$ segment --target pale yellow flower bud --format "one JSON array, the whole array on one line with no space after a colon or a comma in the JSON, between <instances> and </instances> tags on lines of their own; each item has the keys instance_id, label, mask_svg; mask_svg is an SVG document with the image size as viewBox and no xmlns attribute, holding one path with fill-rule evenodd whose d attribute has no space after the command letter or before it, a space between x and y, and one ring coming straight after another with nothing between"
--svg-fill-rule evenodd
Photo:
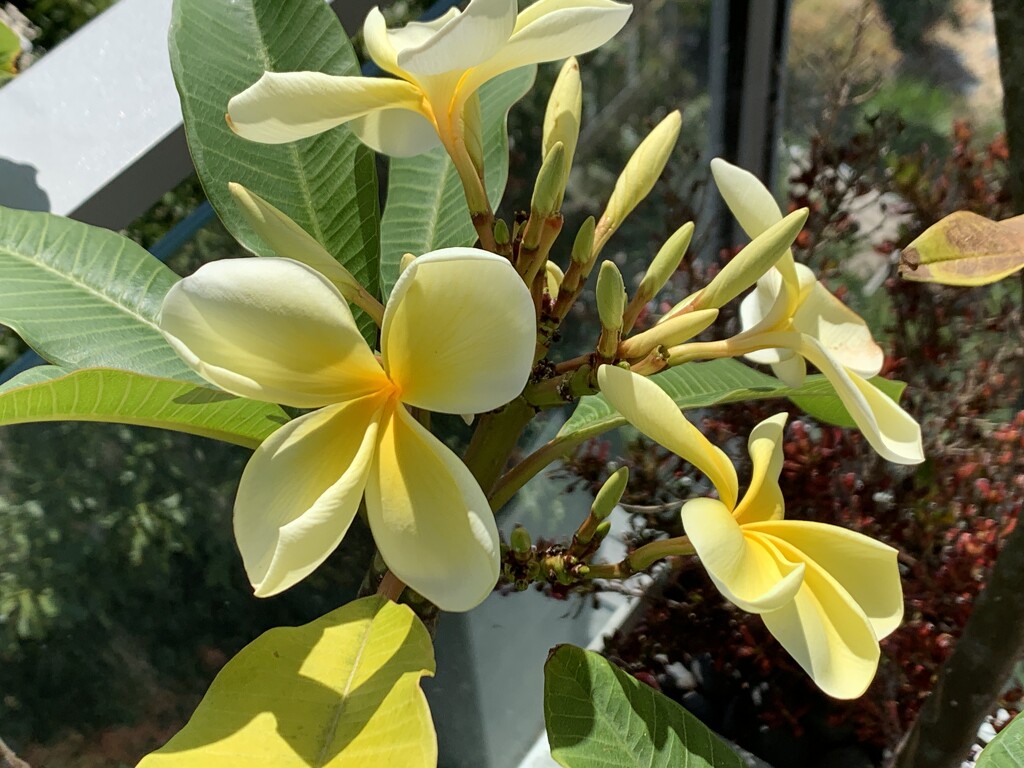
<instances>
[{"instance_id":1,"label":"pale yellow flower bud","mask_svg":"<svg viewBox=\"0 0 1024 768\"><path fill-rule=\"evenodd\" d=\"M617 352L620 358L633 360L643 357L659 346L672 347L681 344L699 334L713 323L719 314L718 309L708 309L686 313L669 319L646 331L621 342Z\"/></svg>"},{"instance_id":2,"label":"pale yellow flower bud","mask_svg":"<svg viewBox=\"0 0 1024 768\"><path fill-rule=\"evenodd\" d=\"M468 155L476 169L478 176L483 177L484 167L484 147L482 121L479 94L475 92L466 102L463 115L463 137Z\"/></svg>"},{"instance_id":3,"label":"pale yellow flower bud","mask_svg":"<svg viewBox=\"0 0 1024 768\"><path fill-rule=\"evenodd\" d=\"M723 306L751 286L775 264L787 251L801 230L808 216L808 210L804 208L793 212L777 223L767 229L737 254L697 296L695 304L697 309L716 308Z\"/></svg>"},{"instance_id":4,"label":"pale yellow flower bud","mask_svg":"<svg viewBox=\"0 0 1024 768\"><path fill-rule=\"evenodd\" d=\"M548 294L553 300L557 297L561 284L564 278L564 274L561 268L556 264L550 261L545 263L546 281L546 286Z\"/></svg>"},{"instance_id":5,"label":"pale yellow flower bud","mask_svg":"<svg viewBox=\"0 0 1024 768\"><path fill-rule=\"evenodd\" d=\"M591 262L591 256L593 249L596 223L594 217L590 216L583 223L578 232L572 248L571 257L574 262L582 265L586 265Z\"/></svg>"},{"instance_id":6,"label":"pale yellow flower bud","mask_svg":"<svg viewBox=\"0 0 1024 768\"><path fill-rule=\"evenodd\" d=\"M677 269L690 243L694 229L694 223L688 222L678 229L663 245L653 260L638 287L635 295L624 313L623 332L628 333L632 328L638 316L648 302L661 290Z\"/></svg>"},{"instance_id":7,"label":"pale yellow flower bud","mask_svg":"<svg viewBox=\"0 0 1024 768\"><path fill-rule=\"evenodd\" d=\"M649 193L664 169L669 156L677 141L681 127L681 116L678 111L674 111L660 122L636 149L619 177L597 229L593 253L598 254L608 240L632 211Z\"/></svg>"},{"instance_id":8,"label":"pale yellow flower bud","mask_svg":"<svg viewBox=\"0 0 1024 768\"><path fill-rule=\"evenodd\" d=\"M566 60L552 89L545 115L543 129L542 151L545 158L556 143L561 142L565 149L565 161L562 188L563 195L567 183L577 145L580 130L582 105L582 87L578 62L574 56ZM561 197L557 203L560 209Z\"/></svg>"},{"instance_id":9,"label":"pale yellow flower bud","mask_svg":"<svg viewBox=\"0 0 1024 768\"><path fill-rule=\"evenodd\" d=\"M546 154L537 177L531 201L531 217L536 216L542 219L557 213L564 189L564 176L566 157L565 146L560 142L556 142Z\"/></svg>"},{"instance_id":10,"label":"pale yellow flower bud","mask_svg":"<svg viewBox=\"0 0 1024 768\"><path fill-rule=\"evenodd\" d=\"M610 361L615 355L618 346L625 303L625 292L621 273L612 261L604 261L598 275L596 291L597 306L602 329L597 348L598 356Z\"/></svg>"},{"instance_id":11,"label":"pale yellow flower bud","mask_svg":"<svg viewBox=\"0 0 1024 768\"><path fill-rule=\"evenodd\" d=\"M403 273L408 267L412 264L416 257L413 253L406 253L400 258L399 270L399 274Z\"/></svg>"}]
</instances>

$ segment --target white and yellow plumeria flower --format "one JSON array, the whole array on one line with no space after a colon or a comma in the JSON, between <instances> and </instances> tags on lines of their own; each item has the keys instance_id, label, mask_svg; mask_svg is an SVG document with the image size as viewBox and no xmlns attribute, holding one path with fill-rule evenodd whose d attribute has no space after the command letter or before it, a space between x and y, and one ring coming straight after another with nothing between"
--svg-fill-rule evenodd
<instances>
[{"instance_id":1,"label":"white and yellow plumeria flower","mask_svg":"<svg viewBox=\"0 0 1024 768\"><path fill-rule=\"evenodd\" d=\"M507 260L472 248L450 248L421 256L400 276L384 312L379 360L360 336L348 305L336 287L316 270L290 259L268 257L218 261L204 266L169 290L161 311L160 326L172 346L197 373L224 390L244 397L314 410L282 426L256 450L243 473L235 505L234 530L247 572L258 596L271 596L288 588L317 568L341 542L364 495L370 527L384 560L397 577L445 610L466 611L485 599L498 577L499 541L487 499L465 464L412 416L406 406L452 414L477 413L499 407L521 393L531 368L535 342L533 305L528 290Z\"/></svg>"},{"instance_id":2,"label":"white and yellow plumeria flower","mask_svg":"<svg viewBox=\"0 0 1024 768\"><path fill-rule=\"evenodd\" d=\"M775 266L759 279L756 288L740 303L741 333L729 341L731 347L748 350L745 356L754 362L771 365L776 375L791 386L799 386L805 373L805 359L818 368L828 379L867 440L884 459L905 465L923 462L923 450L919 425L899 406L866 380L880 373L885 357L863 319L840 301L804 265L795 264L788 250ZM732 213L748 235L755 238L784 218L770 192L750 173L716 158L711 165L715 181Z\"/></svg>"},{"instance_id":3,"label":"white and yellow plumeria flower","mask_svg":"<svg viewBox=\"0 0 1024 768\"><path fill-rule=\"evenodd\" d=\"M893 632L903 618L903 603L896 550L861 534L835 526L812 522L784 520L784 502L778 480L783 463L782 440L786 414L779 414L760 423L747 441L754 469L750 487L737 503L736 473L726 457L687 421L668 395L653 382L621 369L605 366L598 373L602 393L636 428L707 473L718 490L720 500L705 498L688 501L682 508L682 521L690 542L721 594L741 609L760 615L769 630L826 694L843 699L860 697L874 677L880 655L878 641Z\"/></svg>"},{"instance_id":4,"label":"white and yellow plumeria flower","mask_svg":"<svg viewBox=\"0 0 1024 768\"><path fill-rule=\"evenodd\" d=\"M411 23L400 29L388 30L379 8L372 9L362 30L369 55L380 68L400 79L331 75L309 72L267 73L255 84L229 101L228 114L233 128L244 137L261 142L279 143L307 137L346 123L363 142L375 150L395 157L422 153L442 143L454 154L454 145L464 137L465 106L484 82L513 69L535 63L559 60L590 51L608 41L623 27L631 12L631 5L605 0L539 0L519 14L516 0L471 0L465 10L453 9L435 21Z\"/></svg>"}]
</instances>

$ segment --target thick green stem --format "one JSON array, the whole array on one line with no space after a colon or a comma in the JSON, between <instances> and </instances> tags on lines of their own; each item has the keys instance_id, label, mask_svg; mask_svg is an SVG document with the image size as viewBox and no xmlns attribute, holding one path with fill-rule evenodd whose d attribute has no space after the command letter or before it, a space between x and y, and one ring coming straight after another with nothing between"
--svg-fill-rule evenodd
<instances>
[{"instance_id":1,"label":"thick green stem","mask_svg":"<svg viewBox=\"0 0 1024 768\"><path fill-rule=\"evenodd\" d=\"M488 496L505 467L523 430L535 414L535 410L522 398L517 398L499 411L481 416L463 460Z\"/></svg>"},{"instance_id":2,"label":"thick green stem","mask_svg":"<svg viewBox=\"0 0 1024 768\"><path fill-rule=\"evenodd\" d=\"M695 552L687 537L684 536L651 542L637 549L619 563L609 564L596 564L590 565L587 575L587 579L625 579L648 568L659 560L672 556L691 555Z\"/></svg>"},{"instance_id":3,"label":"thick green stem","mask_svg":"<svg viewBox=\"0 0 1024 768\"><path fill-rule=\"evenodd\" d=\"M580 444L581 440L574 438L555 438L539 448L502 476L495 485L489 498L493 510L497 511L502 507L531 479L551 464L567 456Z\"/></svg>"}]
</instances>

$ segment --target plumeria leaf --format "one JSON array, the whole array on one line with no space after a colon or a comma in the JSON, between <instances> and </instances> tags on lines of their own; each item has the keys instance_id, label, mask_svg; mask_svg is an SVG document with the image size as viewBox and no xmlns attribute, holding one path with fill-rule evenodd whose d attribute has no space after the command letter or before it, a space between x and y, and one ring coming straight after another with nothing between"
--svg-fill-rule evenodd
<instances>
[{"instance_id":1,"label":"plumeria leaf","mask_svg":"<svg viewBox=\"0 0 1024 768\"><path fill-rule=\"evenodd\" d=\"M381 283L384 294L388 296L398 276L401 258L406 253L420 255L440 248L473 245L477 238L469 213L462 185L453 164L444 148L439 147L421 155L391 159L387 201L381 224ZM507 115L512 105L525 95L533 85L537 66L528 66L507 73L485 84L480 91L480 104L483 123L486 186L492 207L496 209L503 194L508 175L508 144Z\"/></svg>"},{"instance_id":2,"label":"plumeria leaf","mask_svg":"<svg viewBox=\"0 0 1024 768\"><path fill-rule=\"evenodd\" d=\"M185 365L157 329L156 320L164 295L179 278L137 244L115 233L46 213L24 212L0 207L0 322L12 328L45 359L66 368L99 367L118 368L152 376L200 384L205 383Z\"/></svg>"},{"instance_id":3,"label":"plumeria leaf","mask_svg":"<svg viewBox=\"0 0 1024 768\"><path fill-rule=\"evenodd\" d=\"M737 754L693 715L667 697L622 671L598 654L563 644L553 650L545 666L545 720L553 757L563 768L608 768L612 766L644 766L648 768L742 768L745 764Z\"/></svg>"},{"instance_id":4,"label":"plumeria leaf","mask_svg":"<svg viewBox=\"0 0 1024 768\"><path fill-rule=\"evenodd\" d=\"M799 394L790 395L790 400L810 416L820 421L839 427L856 429L857 425L830 383L821 376L808 377L804 385L798 390ZM868 381L889 398L898 403L907 383L877 376Z\"/></svg>"},{"instance_id":5,"label":"plumeria leaf","mask_svg":"<svg viewBox=\"0 0 1024 768\"><path fill-rule=\"evenodd\" d=\"M95 368L73 371L54 366L40 366L26 371L0 387L0 426L29 422L66 420L122 423L168 429L217 439L251 448L255 447L290 418L279 406L237 397L212 388L120 370Z\"/></svg>"},{"instance_id":6,"label":"plumeria leaf","mask_svg":"<svg viewBox=\"0 0 1024 768\"><path fill-rule=\"evenodd\" d=\"M982 751L976 762L976 768L1024 768L1024 718L1018 716L1005 727Z\"/></svg>"},{"instance_id":7,"label":"plumeria leaf","mask_svg":"<svg viewBox=\"0 0 1024 768\"><path fill-rule=\"evenodd\" d=\"M425 675L432 676L435 668L430 635L409 608L376 596L355 601L301 627L271 629L241 651L218 675L187 725L163 747L143 759L137 768L350 768L375 765L434 766L437 758L436 737L428 706L418 681Z\"/></svg>"},{"instance_id":8,"label":"plumeria leaf","mask_svg":"<svg viewBox=\"0 0 1024 768\"><path fill-rule=\"evenodd\" d=\"M931 282L957 286L977 286L993 283L1024 268L1024 215L997 222L968 211L959 211L951 214L930 227L902 251L899 275L910 281Z\"/></svg>"},{"instance_id":9,"label":"plumeria leaf","mask_svg":"<svg viewBox=\"0 0 1024 768\"><path fill-rule=\"evenodd\" d=\"M248 224L229 193L228 182L238 182L286 214L337 258L374 296L378 295L378 265L379 207L373 154L344 127L289 144L273 145L248 141L232 133L225 119L228 100L258 80L266 70L281 72L311 70L337 75L359 75L358 62L334 11L321 0L175 0L169 39L172 68L180 96L190 150L205 191L227 228L245 247L260 255L274 255ZM367 316L356 313L363 335L372 343L375 328Z\"/></svg>"}]
</instances>

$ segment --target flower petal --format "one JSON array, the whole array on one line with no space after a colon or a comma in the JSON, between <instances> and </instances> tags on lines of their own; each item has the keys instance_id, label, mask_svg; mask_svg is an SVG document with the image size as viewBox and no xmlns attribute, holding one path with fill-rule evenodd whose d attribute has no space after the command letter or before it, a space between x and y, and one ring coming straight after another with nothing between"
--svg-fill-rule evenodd
<instances>
[{"instance_id":1,"label":"flower petal","mask_svg":"<svg viewBox=\"0 0 1024 768\"><path fill-rule=\"evenodd\" d=\"M920 464L924 459L920 427L914 419L873 385L855 373L847 370L834 360L820 342L806 335L802 335L800 353L826 376L849 413L871 446L885 459L900 464Z\"/></svg>"},{"instance_id":2,"label":"flower petal","mask_svg":"<svg viewBox=\"0 0 1024 768\"><path fill-rule=\"evenodd\" d=\"M378 450L366 489L366 503L369 522L382 557L397 577L445 611L467 611L482 602L495 586L499 571L499 540L494 518L484 494L468 469L450 450L399 406L381 433Z\"/></svg>"},{"instance_id":3,"label":"flower petal","mask_svg":"<svg viewBox=\"0 0 1024 768\"><path fill-rule=\"evenodd\" d=\"M770 192L755 175L720 158L713 158L710 165L714 181L729 209L746 234L753 239L775 224L782 220L783 216L779 206Z\"/></svg>"},{"instance_id":4,"label":"flower petal","mask_svg":"<svg viewBox=\"0 0 1024 768\"><path fill-rule=\"evenodd\" d=\"M349 122L348 127L364 144L379 153L393 157L409 157L424 153L442 144L433 124L420 113L402 109L383 109Z\"/></svg>"},{"instance_id":5,"label":"flower petal","mask_svg":"<svg viewBox=\"0 0 1024 768\"><path fill-rule=\"evenodd\" d=\"M465 10L448 21L428 39L417 45L406 47L397 54L398 66L415 75L434 75L456 70L468 70L490 57L507 42L516 26L517 12L517 0L471 0Z\"/></svg>"},{"instance_id":6,"label":"flower petal","mask_svg":"<svg viewBox=\"0 0 1024 768\"><path fill-rule=\"evenodd\" d=\"M788 357L784 357L777 362L772 364L772 368L773 374L788 386L795 389L800 387L804 382L806 375L806 364L803 358L795 354Z\"/></svg>"},{"instance_id":7,"label":"flower petal","mask_svg":"<svg viewBox=\"0 0 1024 768\"><path fill-rule=\"evenodd\" d=\"M452 7L439 17L425 22L416 21L410 22L402 27L386 31L388 40L396 54L401 52L408 48L414 48L427 42L441 29L459 15L461 11L456 7Z\"/></svg>"},{"instance_id":8,"label":"flower petal","mask_svg":"<svg viewBox=\"0 0 1024 768\"><path fill-rule=\"evenodd\" d=\"M629 18L632 11L632 5L605 0L540 0L524 10L518 17L515 30L506 45L469 72L463 87L465 94L473 93L485 82L507 71L531 64L559 60L585 53L602 45L619 32Z\"/></svg>"},{"instance_id":9,"label":"flower petal","mask_svg":"<svg viewBox=\"0 0 1024 768\"><path fill-rule=\"evenodd\" d=\"M397 64L397 52L387 29L385 19L379 8L375 6L368 13L363 26L363 41L370 59L383 70L403 79L407 79L404 72Z\"/></svg>"},{"instance_id":10,"label":"flower petal","mask_svg":"<svg viewBox=\"0 0 1024 768\"><path fill-rule=\"evenodd\" d=\"M283 212L240 184L231 181L228 186L245 220L277 256L292 259L310 267L326 277L341 291L362 288L353 275L331 256L323 246Z\"/></svg>"},{"instance_id":11,"label":"flower petal","mask_svg":"<svg viewBox=\"0 0 1024 768\"><path fill-rule=\"evenodd\" d=\"M770 546L766 547L760 537L746 535L727 507L716 499L698 498L684 504L681 511L684 529L699 558L718 589L731 602L752 614L775 610L793 600L802 583L804 567L801 563L780 557L776 549Z\"/></svg>"},{"instance_id":12,"label":"flower petal","mask_svg":"<svg viewBox=\"0 0 1024 768\"><path fill-rule=\"evenodd\" d=\"M265 143L284 143L312 136L378 110L399 108L420 111L421 93L413 84L398 79L351 76L336 76L315 72L296 72L280 73L266 72L258 81L228 102L228 119L233 130L244 138Z\"/></svg>"},{"instance_id":13,"label":"flower petal","mask_svg":"<svg viewBox=\"0 0 1024 768\"><path fill-rule=\"evenodd\" d=\"M400 387L402 402L433 411L457 414L486 412L510 401L522 392L532 367L536 340L534 305L525 284L506 259L474 248L447 248L419 257L403 272L393 290L384 315L381 348L384 365L392 380Z\"/></svg>"},{"instance_id":14,"label":"flower petal","mask_svg":"<svg viewBox=\"0 0 1024 768\"><path fill-rule=\"evenodd\" d=\"M265 257L225 260L208 263L170 289L161 308L159 325L169 343L191 368L212 383L233 394L302 408L317 407L360 397L389 386L385 375L356 327L350 309L336 287L316 271L293 260Z\"/></svg>"},{"instance_id":15,"label":"flower petal","mask_svg":"<svg viewBox=\"0 0 1024 768\"><path fill-rule=\"evenodd\" d=\"M367 480L376 443L384 400L372 396L308 413L280 428L258 447L243 472L235 504L234 519L235 537L257 597L271 596L291 587L318 567L340 543L356 513Z\"/></svg>"},{"instance_id":16,"label":"flower petal","mask_svg":"<svg viewBox=\"0 0 1024 768\"><path fill-rule=\"evenodd\" d=\"M729 509L735 508L738 492L738 482L734 466L725 453L708 441L700 431L689 422L667 393L647 378L615 366L603 365L598 370L598 380L601 391L610 403L631 424L648 437L695 466L711 479L723 501Z\"/></svg>"},{"instance_id":17,"label":"flower petal","mask_svg":"<svg viewBox=\"0 0 1024 768\"><path fill-rule=\"evenodd\" d=\"M784 499L778 481L783 464L783 436L788 414L780 413L763 421L753 429L748 439L748 449L753 465L751 484L734 511L734 516L740 525L761 521L782 519L784 515Z\"/></svg>"},{"instance_id":18,"label":"flower petal","mask_svg":"<svg viewBox=\"0 0 1024 768\"><path fill-rule=\"evenodd\" d=\"M767 628L805 671L826 694L839 699L851 699L862 695L875 675L880 653L877 639L867 618L854 600L839 584L812 561L805 561L804 583L792 602L776 610L761 614ZM781 552L788 556L799 556L785 542L774 540Z\"/></svg>"},{"instance_id":19,"label":"flower petal","mask_svg":"<svg viewBox=\"0 0 1024 768\"><path fill-rule=\"evenodd\" d=\"M875 636L880 639L892 633L903 620L904 604L896 549L862 534L837 526L807 521L791 521L762 522L749 527L782 540L801 552L803 559L812 561L833 578L864 612L872 626Z\"/></svg>"},{"instance_id":20,"label":"flower petal","mask_svg":"<svg viewBox=\"0 0 1024 768\"><path fill-rule=\"evenodd\" d=\"M862 376L870 378L880 373L884 361L884 353L872 337L870 330L864 320L829 291L822 283L816 281L801 302L794 318L794 328L819 340L838 363Z\"/></svg>"}]
</instances>

